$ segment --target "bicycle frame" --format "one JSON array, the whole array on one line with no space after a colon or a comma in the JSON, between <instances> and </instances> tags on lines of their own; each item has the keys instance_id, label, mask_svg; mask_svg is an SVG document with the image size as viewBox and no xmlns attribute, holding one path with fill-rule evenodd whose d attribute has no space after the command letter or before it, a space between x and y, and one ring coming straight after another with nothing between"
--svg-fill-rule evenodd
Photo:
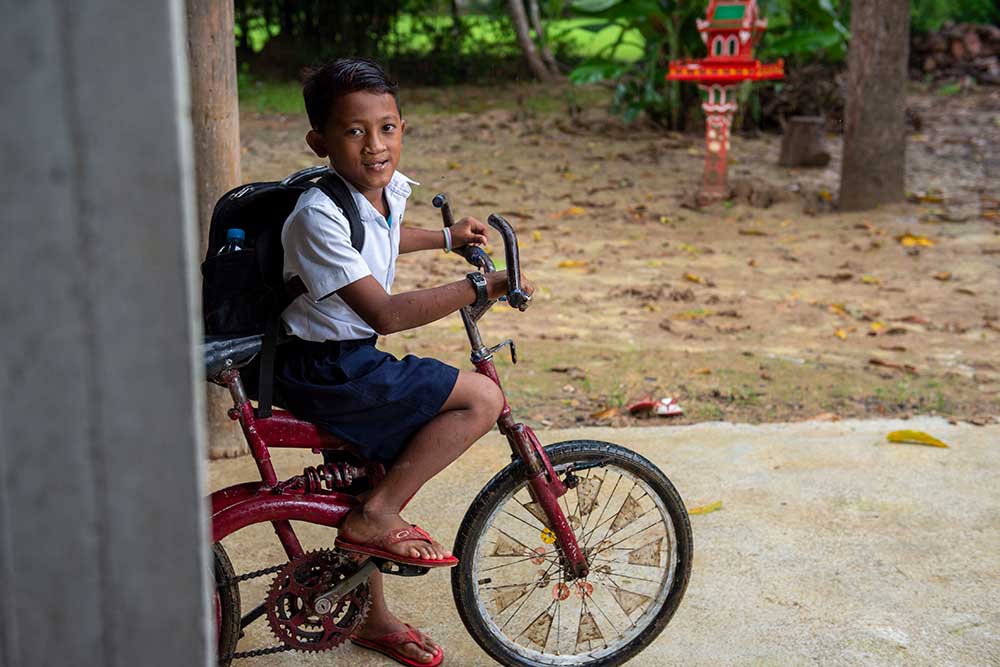
<instances>
[{"instance_id":1,"label":"bicycle frame","mask_svg":"<svg viewBox=\"0 0 1000 667\"><path fill-rule=\"evenodd\" d=\"M290 524L293 520L333 527L338 527L348 512L358 504L357 493L346 490L357 480L367 480L368 488L377 484L385 474L381 465L362 462L339 461L306 468L303 474L280 482L270 461L270 447L308 448L319 454L324 451L350 452L350 445L283 410L274 410L272 416L258 419L244 389L238 370L229 367L218 377L229 389L234 405L228 416L239 421L262 481L237 484L211 494L213 540L217 542L234 532L250 525L267 522L271 523L289 559L302 555L303 550ZM497 421L498 429L507 439L515 461L523 462L530 496L540 511L539 519L552 531L568 579L587 577L587 560L558 501L567 491L567 486L559 478L538 439L530 427L515 421L504 393L504 406ZM477 372L493 381L504 392L493 359L496 351L510 344L512 359L516 362L515 346L509 339L491 349L484 345L477 322L493 304L489 303L480 309L462 308L460 312L472 349L471 360ZM510 264L517 267L516 240L508 223L496 226L491 215L491 224L502 230Z\"/></svg>"}]
</instances>

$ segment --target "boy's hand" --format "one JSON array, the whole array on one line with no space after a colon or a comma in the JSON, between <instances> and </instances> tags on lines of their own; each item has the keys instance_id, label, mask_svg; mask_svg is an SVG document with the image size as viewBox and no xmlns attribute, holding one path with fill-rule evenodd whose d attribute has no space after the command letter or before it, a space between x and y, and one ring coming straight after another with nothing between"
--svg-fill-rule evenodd
<instances>
[{"instance_id":1,"label":"boy's hand","mask_svg":"<svg viewBox=\"0 0 1000 667\"><path fill-rule=\"evenodd\" d=\"M468 245L483 245L487 243L488 227L480 221L472 217L465 217L451 227L452 249L456 249Z\"/></svg>"},{"instance_id":2,"label":"boy's hand","mask_svg":"<svg viewBox=\"0 0 1000 667\"><path fill-rule=\"evenodd\" d=\"M486 274L487 282L487 290L489 299L495 300L502 296L506 296L508 289L508 279L506 270L499 270ZM524 292L531 296L535 290L533 284L521 273L521 287Z\"/></svg>"}]
</instances>

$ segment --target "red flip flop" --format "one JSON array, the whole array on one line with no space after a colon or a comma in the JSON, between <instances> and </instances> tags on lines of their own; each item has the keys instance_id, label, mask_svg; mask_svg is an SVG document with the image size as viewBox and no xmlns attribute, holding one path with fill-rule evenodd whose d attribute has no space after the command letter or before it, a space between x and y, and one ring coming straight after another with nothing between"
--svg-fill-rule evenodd
<instances>
[{"instance_id":1,"label":"red flip flop","mask_svg":"<svg viewBox=\"0 0 1000 667\"><path fill-rule=\"evenodd\" d=\"M420 633L407 623L407 630L389 634L376 639L367 639L356 636L351 637L351 642L363 648L376 651L408 667L436 667L441 664L444 658L444 651L439 647L433 652L428 649L423 640ZM398 647L409 643L415 643L422 650L433 655L431 662L420 662L406 656L399 652Z\"/></svg>"},{"instance_id":2,"label":"red flip flop","mask_svg":"<svg viewBox=\"0 0 1000 667\"><path fill-rule=\"evenodd\" d=\"M336 547L346 551L384 559L393 562L430 568L441 567L452 567L458 564L459 560L453 556L438 560L431 560L398 555L389 551L387 547L406 541L423 541L431 544L433 540L429 534L418 526L414 524L409 528L392 531L376 541L365 543L356 543L337 536L335 543Z\"/></svg>"}]
</instances>

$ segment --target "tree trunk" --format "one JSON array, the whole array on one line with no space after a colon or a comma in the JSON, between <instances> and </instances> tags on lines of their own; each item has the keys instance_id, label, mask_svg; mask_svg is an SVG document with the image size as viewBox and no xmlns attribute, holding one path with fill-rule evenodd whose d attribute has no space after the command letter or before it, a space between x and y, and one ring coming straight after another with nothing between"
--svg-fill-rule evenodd
<instances>
[{"instance_id":1,"label":"tree trunk","mask_svg":"<svg viewBox=\"0 0 1000 667\"><path fill-rule=\"evenodd\" d=\"M200 257L205 252L211 215L215 203L222 194L239 184L241 176L236 61L235 57L233 0L187 0L188 49L191 91L191 108L194 140L198 219L201 232ZM210 457L215 458L237 456L247 451L245 441L237 424L228 418L228 409L233 406L228 391L209 383L206 400Z\"/></svg>"},{"instance_id":2,"label":"tree trunk","mask_svg":"<svg viewBox=\"0 0 1000 667\"><path fill-rule=\"evenodd\" d=\"M523 53L536 77L543 81L551 81L553 76L539 55L534 42L531 37L528 20L522 0L508 0L508 4L516 32L518 41Z\"/></svg>"},{"instance_id":3,"label":"tree trunk","mask_svg":"<svg viewBox=\"0 0 1000 667\"><path fill-rule=\"evenodd\" d=\"M538 43L543 60L554 78L560 78L561 74L558 64L551 51L546 40L538 0L528 0L531 23L538 37Z\"/></svg>"},{"instance_id":4,"label":"tree trunk","mask_svg":"<svg viewBox=\"0 0 1000 667\"><path fill-rule=\"evenodd\" d=\"M851 36L848 59L847 99L844 120L845 132L839 205L842 210L866 210L881 204L904 199L906 125L905 120L910 10L909 0L856 0L852 3Z\"/></svg>"}]
</instances>

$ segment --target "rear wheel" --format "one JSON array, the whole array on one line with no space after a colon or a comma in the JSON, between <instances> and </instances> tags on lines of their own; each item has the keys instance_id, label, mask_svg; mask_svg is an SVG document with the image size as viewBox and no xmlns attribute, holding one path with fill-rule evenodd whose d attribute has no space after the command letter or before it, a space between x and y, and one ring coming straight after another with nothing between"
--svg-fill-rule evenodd
<instances>
[{"instance_id":1,"label":"rear wheel","mask_svg":"<svg viewBox=\"0 0 1000 667\"><path fill-rule=\"evenodd\" d=\"M215 593L213 597L216 623L216 632L218 667L229 667L239 639L241 619L241 604L238 584L235 580L236 574L228 555L220 543L215 543L212 549L214 569Z\"/></svg>"},{"instance_id":2,"label":"rear wheel","mask_svg":"<svg viewBox=\"0 0 1000 667\"><path fill-rule=\"evenodd\" d=\"M507 667L556 667L566 665L609 667L621 664L650 644L668 624L683 596L691 573L692 537L688 517L680 496L663 473L645 458L615 444L593 441L568 441L545 448L560 478L571 472L577 484L559 501L589 562L590 573L586 579L573 580L562 567L552 533L539 507L531 501L522 463L511 464L490 481L472 504L459 531L454 551L462 562L452 571L453 591L458 611L470 634L489 655Z\"/></svg>"}]
</instances>

